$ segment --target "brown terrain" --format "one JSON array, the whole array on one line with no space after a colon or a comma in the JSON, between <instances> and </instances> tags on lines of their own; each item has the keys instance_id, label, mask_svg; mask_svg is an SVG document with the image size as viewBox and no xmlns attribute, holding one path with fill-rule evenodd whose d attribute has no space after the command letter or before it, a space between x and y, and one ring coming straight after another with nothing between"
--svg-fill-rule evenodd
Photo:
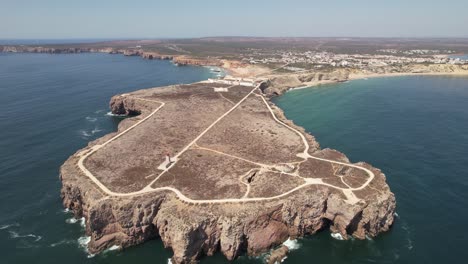
<instances>
[{"instance_id":1,"label":"brown terrain","mask_svg":"<svg viewBox=\"0 0 468 264\"><path fill-rule=\"evenodd\" d=\"M325 229L341 234L345 239L352 237L359 238L374 237L390 228L394 220L395 199L381 171L365 163L352 164L342 153L328 149L321 149L313 137L284 117L283 112L268 100L271 81L258 81L254 86L246 86L204 82L147 89L112 97L110 105L113 113L133 115L120 123L118 131L95 141L69 158L61 168L63 206L71 209L77 217L86 217L86 232L91 238L88 248L91 253L97 253L114 245L124 248L158 237L174 252L173 263L193 263L203 256L209 256L220 250L230 261L243 254L258 255L275 248L288 239L309 235ZM279 259L288 252L284 247L273 252L270 260ZM167 152L171 157L172 163L165 163Z\"/></svg>"}]
</instances>

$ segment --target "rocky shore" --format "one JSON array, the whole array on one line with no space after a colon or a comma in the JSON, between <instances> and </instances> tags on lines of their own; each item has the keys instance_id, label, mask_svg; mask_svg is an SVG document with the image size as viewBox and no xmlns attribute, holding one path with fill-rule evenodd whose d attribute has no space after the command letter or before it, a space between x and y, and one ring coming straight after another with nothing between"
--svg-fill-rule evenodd
<instances>
[{"instance_id":1,"label":"rocky shore","mask_svg":"<svg viewBox=\"0 0 468 264\"><path fill-rule=\"evenodd\" d=\"M269 251L290 238L303 237L324 230L339 234L345 239L352 237L359 239L376 236L388 230L393 224L396 205L394 196L386 183L385 175L379 170L365 163L357 163L371 170L376 176L372 183L373 190L364 189L355 193L363 200L355 204L348 204L340 191L320 185L312 185L284 197L267 201L213 204L192 204L182 201L172 191L161 191L131 196L115 197L106 195L88 178L79 170L76 164L81 154L77 152L67 160L61 168L60 175L62 183L61 195L64 207L72 210L76 217L84 217L86 221L86 232L91 238L88 248L91 253L98 253L112 246L126 248L153 239L161 239L165 246L174 252L172 263L196 263L202 256L210 256L219 251L230 261L241 255L258 255ZM144 101L124 100L116 95L111 102L112 113L135 113L148 114L147 105ZM345 155L334 150L320 149L318 144L312 136L307 134L307 139L313 147L314 156L329 157L344 162L349 162ZM277 80L272 80L264 85L263 92L268 93L286 91L274 85ZM135 123L139 116L123 120L119 125L118 133ZM113 133L90 143L88 148L104 142L116 133ZM280 118L285 122L294 126L292 122L286 119L280 109L276 109ZM288 252L284 249L274 253L275 258L281 258ZM295 126L299 131L304 131L301 127Z\"/></svg>"},{"instance_id":2,"label":"rocky shore","mask_svg":"<svg viewBox=\"0 0 468 264\"><path fill-rule=\"evenodd\" d=\"M303 88L323 84L343 82L352 80L369 78L382 77L432 75L451 75L468 76L468 65L427 64L429 65L419 64L411 64L413 65L391 66L374 68L370 68L366 70L361 70L346 68L342 68L326 71L320 71L320 70L296 73L284 73L264 76L266 80L262 88L267 96L275 96L283 94L287 90L292 89Z\"/></svg>"},{"instance_id":3,"label":"rocky shore","mask_svg":"<svg viewBox=\"0 0 468 264\"><path fill-rule=\"evenodd\" d=\"M125 56L138 56L144 58L144 59L171 60L177 65L214 66L221 66L224 64L219 60L215 59L193 58L182 55L166 55L155 52L147 51L140 49L130 49L106 48L75 47L58 48L50 47L19 46L0 46L0 52L11 53L37 53L60 54L92 53L121 54Z\"/></svg>"}]
</instances>

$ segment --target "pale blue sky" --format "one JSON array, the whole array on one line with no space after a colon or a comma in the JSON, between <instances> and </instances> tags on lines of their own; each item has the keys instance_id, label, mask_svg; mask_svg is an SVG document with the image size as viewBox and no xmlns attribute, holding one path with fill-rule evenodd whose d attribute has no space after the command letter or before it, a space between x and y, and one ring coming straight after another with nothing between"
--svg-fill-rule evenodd
<instances>
[{"instance_id":1,"label":"pale blue sky","mask_svg":"<svg viewBox=\"0 0 468 264\"><path fill-rule=\"evenodd\" d=\"M213 0L95 0L0 0L0 39L27 38L137 38L225 36L341 36L382 37L468 37L468 0L329 0L233 0L229 1Z\"/></svg>"}]
</instances>

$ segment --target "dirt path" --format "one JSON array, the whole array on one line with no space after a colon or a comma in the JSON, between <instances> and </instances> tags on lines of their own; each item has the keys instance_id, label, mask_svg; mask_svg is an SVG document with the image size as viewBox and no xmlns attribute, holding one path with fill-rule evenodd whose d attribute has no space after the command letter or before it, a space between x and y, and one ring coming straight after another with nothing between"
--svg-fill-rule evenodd
<instances>
[{"instance_id":1,"label":"dirt path","mask_svg":"<svg viewBox=\"0 0 468 264\"><path fill-rule=\"evenodd\" d=\"M199 200L195 200L187 197L177 189L170 187L165 187L153 188L151 187L159 178L170 170L176 162L174 162L145 187L139 191L128 193L117 193L110 190L95 177L84 165L84 161L91 155L111 142L119 138L150 118L166 105L164 102L142 98L133 98L135 99L160 104L157 108L147 116L133 125L102 144L93 146L79 154L80 158L77 164L80 169L89 178L106 194L110 196L125 197L145 194L158 191L172 191L183 201L188 203L197 204L231 203L244 202L266 201L284 197L305 187L312 185L322 185L342 191L346 198L348 203L354 204L360 201L355 195L353 191L362 190L368 186L375 176L373 172L361 166L312 156L308 152L310 148L306 138L301 132L279 120L265 98L261 95L256 94L256 96L260 96L270 112L274 120L297 134L301 137L305 148L302 153L296 154L305 160L301 162L293 162L299 164L309 159L314 159L340 165L354 168L365 171L369 177L365 183L359 187L355 188L344 188L323 182L321 178L305 178L293 173L283 173L304 179L305 183L279 195L268 197L261 197L249 198L247 197L250 191L250 184L243 181L243 176L239 177L239 181L243 184L247 186L247 191L242 198L221 199ZM238 107L251 95L260 87L258 86L253 89L229 110L222 115L209 126L186 146L173 158L178 161L180 156L192 147L216 152L221 155L225 155L251 163L260 167L259 169L269 170L276 165L272 165L255 162L218 151L200 147L195 143L208 132L214 126ZM290 163L280 163L284 165Z\"/></svg>"}]
</instances>

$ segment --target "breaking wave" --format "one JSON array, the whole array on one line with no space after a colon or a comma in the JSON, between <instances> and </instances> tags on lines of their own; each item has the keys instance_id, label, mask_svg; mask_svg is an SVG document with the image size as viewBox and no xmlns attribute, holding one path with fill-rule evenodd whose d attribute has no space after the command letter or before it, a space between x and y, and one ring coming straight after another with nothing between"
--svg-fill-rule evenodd
<instances>
[{"instance_id":1,"label":"breaking wave","mask_svg":"<svg viewBox=\"0 0 468 264\"><path fill-rule=\"evenodd\" d=\"M56 247L60 245L70 244L74 244L76 242L73 240L61 240L61 241L54 243L50 244L50 247Z\"/></svg>"},{"instance_id":2,"label":"breaking wave","mask_svg":"<svg viewBox=\"0 0 468 264\"><path fill-rule=\"evenodd\" d=\"M344 240L343 236L339 233L331 233L331 237L337 240Z\"/></svg>"},{"instance_id":3,"label":"breaking wave","mask_svg":"<svg viewBox=\"0 0 468 264\"><path fill-rule=\"evenodd\" d=\"M290 251L299 249L301 246L297 239L292 240L289 238L287 238L289 239L284 242L283 241L283 245L287 247Z\"/></svg>"},{"instance_id":4,"label":"breaking wave","mask_svg":"<svg viewBox=\"0 0 468 264\"><path fill-rule=\"evenodd\" d=\"M84 130L80 130L81 137L82 136L87 138L92 136L97 133L102 131L102 130L96 127L93 130L89 131Z\"/></svg>"},{"instance_id":5,"label":"breaking wave","mask_svg":"<svg viewBox=\"0 0 468 264\"><path fill-rule=\"evenodd\" d=\"M113 251L119 250L121 247L117 245L114 245L110 247L103 251L103 253L107 253Z\"/></svg>"},{"instance_id":6,"label":"breaking wave","mask_svg":"<svg viewBox=\"0 0 468 264\"><path fill-rule=\"evenodd\" d=\"M10 238L14 239L19 238L30 238L34 239L34 242L36 242L42 239L42 237L38 235L31 234L21 235L18 233L13 231L9 231L10 235Z\"/></svg>"},{"instance_id":7,"label":"breaking wave","mask_svg":"<svg viewBox=\"0 0 468 264\"><path fill-rule=\"evenodd\" d=\"M67 219L64 221L68 224L74 224L79 223L82 228L85 228L86 222L84 217L78 219L73 217L68 219Z\"/></svg>"},{"instance_id":8,"label":"breaking wave","mask_svg":"<svg viewBox=\"0 0 468 264\"><path fill-rule=\"evenodd\" d=\"M126 117L126 115L124 114L114 114L111 112L106 113L107 116L122 117Z\"/></svg>"},{"instance_id":9,"label":"breaking wave","mask_svg":"<svg viewBox=\"0 0 468 264\"><path fill-rule=\"evenodd\" d=\"M88 117L90 116L86 117L86 120L90 122L96 122L97 120L97 118L95 117Z\"/></svg>"},{"instance_id":10,"label":"breaking wave","mask_svg":"<svg viewBox=\"0 0 468 264\"><path fill-rule=\"evenodd\" d=\"M68 218L70 219L66 219L65 222L68 224L74 224L78 222L79 220L80 219L72 218Z\"/></svg>"},{"instance_id":11,"label":"breaking wave","mask_svg":"<svg viewBox=\"0 0 468 264\"><path fill-rule=\"evenodd\" d=\"M88 244L90 243L91 239L91 237L89 236L85 236L78 238L77 242L78 242L79 247L83 249L87 255L88 258L91 258L95 256L95 254L90 254L88 248Z\"/></svg>"},{"instance_id":12,"label":"breaking wave","mask_svg":"<svg viewBox=\"0 0 468 264\"><path fill-rule=\"evenodd\" d=\"M0 230L4 230L9 228L12 227L17 227L20 225L16 223L13 224L9 224L0 226Z\"/></svg>"}]
</instances>

